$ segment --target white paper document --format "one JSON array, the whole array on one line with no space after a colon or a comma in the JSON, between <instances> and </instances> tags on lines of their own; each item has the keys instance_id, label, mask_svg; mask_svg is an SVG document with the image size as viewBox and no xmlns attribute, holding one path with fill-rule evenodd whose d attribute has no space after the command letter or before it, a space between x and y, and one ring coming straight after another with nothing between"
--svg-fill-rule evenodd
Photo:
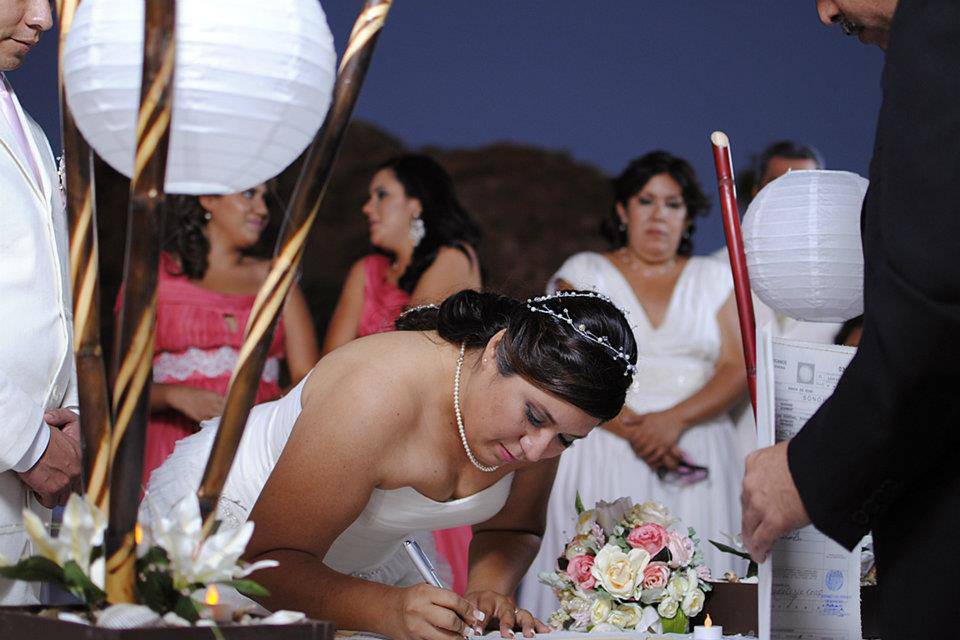
<instances>
[{"instance_id":1,"label":"white paper document","mask_svg":"<svg viewBox=\"0 0 960 640\"><path fill-rule=\"evenodd\" d=\"M785 536L776 543L768 560L759 566L758 623L760 640L861 640L860 599L860 550L851 553L809 525ZM757 418L759 447L768 446L793 437L831 394L854 353L854 348L808 343L772 337L767 330L759 330L757 342Z\"/></svg>"}]
</instances>

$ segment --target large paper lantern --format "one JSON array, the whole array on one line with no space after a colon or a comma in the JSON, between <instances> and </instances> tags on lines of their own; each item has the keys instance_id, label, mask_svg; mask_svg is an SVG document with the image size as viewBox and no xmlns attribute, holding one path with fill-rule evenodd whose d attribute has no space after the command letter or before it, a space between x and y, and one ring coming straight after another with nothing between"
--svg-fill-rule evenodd
<instances>
[{"instance_id":1,"label":"large paper lantern","mask_svg":"<svg viewBox=\"0 0 960 640\"><path fill-rule=\"evenodd\" d=\"M217 194L242 191L277 175L305 149L321 125L329 107L336 70L336 54L324 14L317 0L178 0L177 6L176 60L171 132L166 178L167 193ZM65 48L63 70L67 99L79 128L94 149L111 167L130 177L132 171L142 70L144 6L143 0L84 0L79 6Z\"/></svg>"},{"instance_id":2,"label":"large paper lantern","mask_svg":"<svg viewBox=\"0 0 960 640\"><path fill-rule=\"evenodd\" d=\"M860 212L869 181L853 173L840 171L792 171L769 183L750 204L743 222L743 237L751 286L760 299L778 313L801 320L828 322L842 322L863 312L863 261L860 227Z\"/></svg>"}]
</instances>

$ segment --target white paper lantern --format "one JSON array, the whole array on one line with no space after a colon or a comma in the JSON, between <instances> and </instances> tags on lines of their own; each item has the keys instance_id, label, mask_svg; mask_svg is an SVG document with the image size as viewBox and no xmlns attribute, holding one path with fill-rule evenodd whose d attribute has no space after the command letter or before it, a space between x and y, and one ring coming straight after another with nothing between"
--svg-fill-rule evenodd
<instances>
[{"instance_id":1,"label":"white paper lantern","mask_svg":"<svg viewBox=\"0 0 960 640\"><path fill-rule=\"evenodd\" d=\"M828 322L841 322L863 313L863 261L860 227L860 212L869 181L853 173L840 171L790 171L764 187L750 205L743 221L743 236L751 287L760 299L778 313L801 320Z\"/></svg>"},{"instance_id":2,"label":"white paper lantern","mask_svg":"<svg viewBox=\"0 0 960 640\"><path fill-rule=\"evenodd\" d=\"M217 194L242 191L277 175L305 149L321 125L329 107L336 70L336 54L324 14L317 0L178 0L177 5L176 61L171 133L166 176L167 193ZM103 159L123 175L132 175L136 122L142 73L144 5L143 0L84 0L79 7L65 48L63 71L67 97L80 131Z\"/></svg>"}]
</instances>

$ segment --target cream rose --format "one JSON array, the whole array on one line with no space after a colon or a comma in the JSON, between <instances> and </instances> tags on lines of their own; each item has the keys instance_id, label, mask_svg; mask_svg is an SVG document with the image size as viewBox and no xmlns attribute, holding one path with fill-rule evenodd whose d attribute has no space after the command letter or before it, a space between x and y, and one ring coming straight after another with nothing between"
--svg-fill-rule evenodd
<instances>
[{"instance_id":1,"label":"cream rose","mask_svg":"<svg viewBox=\"0 0 960 640\"><path fill-rule=\"evenodd\" d=\"M668 619L672 619L676 614L679 607L679 601L671 597L667 597L658 605L657 610L658 614L663 618Z\"/></svg>"},{"instance_id":2,"label":"cream rose","mask_svg":"<svg viewBox=\"0 0 960 640\"><path fill-rule=\"evenodd\" d=\"M613 610L613 603L611 599L601 596L596 598L591 606L590 613L591 620L594 625L600 624L606 622Z\"/></svg>"},{"instance_id":3,"label":"cream rose","mask_svg":"<svg viewBox=\"0 0 960 640\"><path fill-rule=\"evenodd\" d=\"M689 619L699 614L703 607L705 596L704 592L697 588L695 588L688 591L681 604L682 611Z\"/></svg>"},{"instance_id":4,"label":"cream rose","mask_svg":"<svg viewBox=\"0 0 960 640\"><path fill-rule=\"evenodd\" d=\"M606 591L618 598L632 598L638 584L642 584L644 572L650 561L650 554L643 549L632 549L626 554L618 547L614 545L606 545L596 556L591 573Z\"/></svg>"},{"instance_id":5,"label":"cream rose","mask_svg":"<svg viewBox=\"0 0 960 640\"><path fill-rule=\"evenodd\" d=\"M660 525L667 528L678 520L670 515L667 509L663 504L652 501L647 501L632 508L629 513L629 517L633 525L638 525L651 523Z\"/></svg>"},{"instance_id":6,"label":"cream rose","mask_svg":"<svg viewBox=\"0 0 960 640\"><path fill-rule=\"evenodd\" d=\"M641 620L641 610L638 604L620 604L610 615L607 621L625 630L630 629L634 629Z\"/></svg>"},{"instance_id":7,"label":"cream rose","mask_svg":"<svg viewBox=\"0 0 960 640\"><path fill-rule=\"evenodd\" d=\"M596 510L585 510L578 517L576 530L578 535L582 535L585 536L591 533L593 523L596 522L597 514Z\"/></svg>"},{"instance_id":8,"label":"cream rose","mask_svg":"<svg viewBox=\"0 0 960 640\"><path fill-rule=\"evenodd\" d=\"M677 575L670 579L666 587L667 599L671 599L678 602L682 601L690 589L689 583L683 575Z\"/></svg>"}]
</instances>

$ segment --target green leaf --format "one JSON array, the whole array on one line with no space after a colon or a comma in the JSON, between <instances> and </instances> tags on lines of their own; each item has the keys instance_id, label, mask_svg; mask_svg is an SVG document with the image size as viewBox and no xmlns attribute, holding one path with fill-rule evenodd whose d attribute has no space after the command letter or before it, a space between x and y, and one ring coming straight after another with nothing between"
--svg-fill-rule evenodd
<instances>
[{"instance_id":1,"label":"green leaf","mask_svg":"<svg viewBox=\"0 0 960 640\"><path fill-rule=\"evenodd\" d=\"M219 583L232 587L242 594L251 597L269 597L269 591L255 581L246 579L240 579Z\"/></svg>"},{"instance_id":2,"label":"green leaf","mask_svg":"<svg viewBox=\"0 0 960 640\"><path fill-rule=\"evenodd\" d=\"M64 564L63 571L64 581L69 591L83 602L90 607L98 607L106 602L106 596L105 592L94 584L75 561L71 560Z\"/></svg>"},{"instance_id":3,"label":"green leaf","mask_svg":"<svg viewBox=\"0 0 960 640\"><path fill-rule=\"evenodd\" d=\"M575 509L578 516L585 511L581 496L577 490L575 501Z\"/></svg>"},{"instance_id":4,"label":"green leaf","mask_svg":"<svg viewBox=\"0 0 960 640\"><path fill-rule=\"evenodd\" d=\"M156 570L152 571L142 571L137 574L136 592L140 601L153 610L162 615L175 609L181 595L174 587L171 575L165 570Z\"/></svg>"},{"instance_id":5,"label":"green leaf","mask_svg":"<svg viewBox=\"0 0 960 640\"><path fill-rule=\"evenodd\" d=\"M192 624L196 622L199 618L199 606L191 597L181 595L178 599L174 607L173 612L177 615L186 620Z\"/></svg>"},{"instance_id":6,"label":"green leaf","mask_svg":"<svg viewBox=\"0 0 960 640\"><path fill-rule=\"evenodd\" d=\"M750 556L747 552L739 550L728 545L712 540L709 542L722 552L729 553L736 556L747 560L751 560Z\"/></svg>"},{"instance_id":7,"label":"green leaf","mask_svg":"<svg viewBox=\"0 0 960 640\"><path fill-rule=\"evenodd\" d=\"M669 619L661 618L663 629L663 633L671 633L684 634L688 633L688 620L684 613L680 610L678 610L674 617Z\"/></svg>"},{"instance_id":8,"label":"green leaf","mask_svg":"<svg viewBox=\"0 0 960 640\"><path fill-rule=\"evenodd\" d=\"M137 567L140 571L144 570L151 565L156 565L161 567L165 567L169 565L168 555L164 549L158 546L153 546L142 557L137 560Z\"/></svg>"},{"instance_id":9,"label":"green leaf","mask_svg":"<svg viewBox=\"0 0 960 640\"><path fill-rule=\"evenodd\" d=\"M0 576L8 579L32 582L46 582L65 585L63 569L54 562L42 556L31 556L12 566L0 567Z\"/></svg>"}]
</instances>

